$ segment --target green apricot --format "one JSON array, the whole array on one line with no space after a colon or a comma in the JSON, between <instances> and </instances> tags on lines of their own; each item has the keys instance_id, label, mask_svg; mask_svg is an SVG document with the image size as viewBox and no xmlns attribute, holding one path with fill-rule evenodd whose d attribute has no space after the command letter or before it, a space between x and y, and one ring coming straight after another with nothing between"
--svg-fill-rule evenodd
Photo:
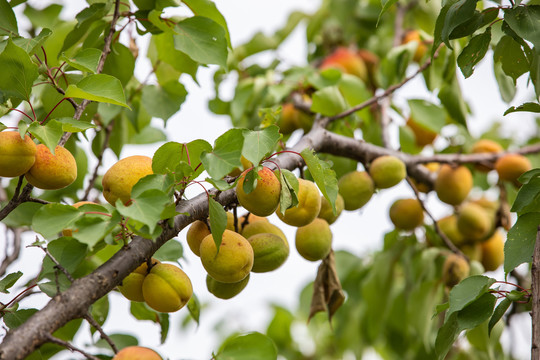
<instances>
[{"instance_id":1,"label":"green apricot","mask_svg":"<svg viewBox=\"0 0 540 360\"><path fill-rule=\"evenodd\" d=\"M183 270L174 265L168 264L158 264L153 266L149 273L145 278L142 285L142 289L144 300L152 309L161 312L174 312L180 309L187 304L193 293L192 285L190 280Z\"/></svg>"},{"instance_id":2,"label":"green apricot","mask_svg":"<svg viewBox=\"0 0 540 360\"><path fill-rule=\"evenodd\" d=\"M478 241L485 239L490 233L493 228L493 222L486 210L481 206L475 203L470 202L463 205L460 210L457 219L457 227L467 240Z\"/></svg>"},{"instance_id":3,"label":"green apricot","mask_svg":"<svg viewBox=\"0 0 540 360\"><path fill-rule=\"evenodd\" d=\"M335 202L336 210L336 214L334 215L330 202L323 196L321 196L321 209L317 217L324 219L330 224L334 223L343 211L344 207L344 200L342 196L338 194Z\"/></svg>"},{"instance_id":4,"label":"green apricot","mask_svg":"<svg viewBox=\"0 0 540 360\"><path fill-rule=\"evenodd\" d=\"M254 256L254 261L252 271L259 273L273 271L280 267L286 260L289 254L289 244L281 236L269 233L262 233L251 236L247 239L253 248Z\"/></svg>"},{"instance_id":5,"label":"green apricot","mask_svg":"<svg viewBox=\"0 0 540 360\"><path fill-rule=\"evenodd\" d=\"M353 171L344 175L340 178L338 183L339 193L344 198L344 209L350 211L357 210L366 204L371 198L374 192L374 182L366 171Z\"/></svg>"},{"instance_id":6,"label":"green apricot","mask_svg":"<svg viewBox=\"0 0 540 360\"><path fill-rule=\"evenodd\" d=\"M282 221L289 225L298 227L306 225L312 222L316 218L319 213L321 205L321 199L319 191L314 182L302 179L298 179L299 183L299 190L297 195L299 203L294 207L287 209L283 215L278 207L277 215Z\"/></svg>"},{"instance_id":7,"label":"green apricot","mask_svg":"<svg viewBox=\"0 0 540 360\"><path fill-rule=\"evenodd\" d=\"M229 299L235 296L241 292L247 285L250 277L249 274L245 278L238 282L234 283L226 283L218 281L213 278L208 274L206 278L206 283L208 291L218 298L223 299Z\"/></svg>"},{"instance_id":8,"label":"green apricot","mask_svg":"<svg viewBox=\"0 0 540 360\"><path fill-rule=\"evenodd\" d=\"M307 260L311 261L315 261L323 259L330 253L332 242L332 234L328 223L324 219L316 218L313 222L305 226L298 228L296 234L296 248L299 254Z\"/></svg>"},{"instance_id":9,"label":"green apricot","mask_svg":"<svg viewBox=\"0 0 540 360\"><path fill-rule=\"evenodd\" d=\"M144 300L142 289L142 285L145 278L148 273L148 266L147 262L144 262L131 273L126 277L122 280L122 284L118 286L118 290L128 299L132 301L143 302ZM152 258L152 264L157 264L160 262L157 260Z\"/></svg>"},{"instance_id":10,"label":"green apricot","mask_svg":"<svg viewBox=\"0 0 540 360\"><path fill-rule=\"evenodd\" d=\"M389 212L390 218L395 227L399 229L406 230L412 230L419 226L423 223L424 218L423 211L422 207L420 203L417 199L399 199L394 202L390 208Z\"/></svg>"},{"instance_id":11,"label":"green apricot","mask_svg":"<svg viewBox=\"0 0 540 360\"><path fill-rule=\"evenodd\" d=\"M395 186L407 176L405 164L397 157L389 155L385 155L377 158L372 162L369 169L369 173L374 182L374 183L377 188L384 189Z\"/></svg>"},{"instance_id":12,"label":"green apricot","mask_svg":"<svg viewBox=\"0 0 540 360\"><path fill-rule=\"evenodd\" d=\"M283 239L287 244L287 239L285 235L281 229L275 225L270 223L266 221L257 221L255 222L251 222L244 227L241 233L247 240L252 236L258 234L265 233L269 233L277 235Z\"/></svg>"},{"instance_id":13,"label":"green apricot","mask_svg":"<svg viewBox=\"0 0 540 360\"><path fill-rule=\"evenodd\" d=\"M258 171L259 179L257 179L256 186L249 194L245 193L243 186L245 177L248 171L244 171L240 176L236 186L237 197L239 202L245 209L254 214L260 216L269 216L276 210L279 204L281 187L280 181L269 168L265 167Z\"/></svg>"},{"instance_id":14,"label":"green apricot","mask_svg":"<svg viewBox=\"0 0 540 360\"><path fill-rule=\"evenodd\" d=\"M443 267L443 271L442 278L445 285L449 287L452 287L456 285L462 280L469 275L470 269L469 263L461 256L452 253L448 255L444 263Z\"/></svg>"}]
</instances>

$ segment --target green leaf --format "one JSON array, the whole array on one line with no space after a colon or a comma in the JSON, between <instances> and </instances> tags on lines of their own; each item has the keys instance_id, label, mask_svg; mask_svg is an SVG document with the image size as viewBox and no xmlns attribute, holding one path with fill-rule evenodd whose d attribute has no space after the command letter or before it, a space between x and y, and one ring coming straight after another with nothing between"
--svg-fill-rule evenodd
<instances>
[{"instance_id":1,"label":"green leaf","mask_svg":"<svg viewBox=\"0 0 540 360\"><path fill-rule=\"evenodd\" d=\"M17 20L15 15L9 3L5 0L0 0L0 36L6 35L10 36L11 35L18 34L18 29Z\"/></svg>"},{"instance_id":2,"label":"green leaf","mask_svg":"<svg viewBox=\"0 0 540 360\"><path fill-rule=\"evenodd\" d=\"M260 360L277 360L277 350L275 344L269 337L257 332L235 336L226 340L216 358L218 360L251 360L255 359Z\"/></svg>"},{"instance_id":3,"label":"green leaf","mask_svg":"<svg viewBox=\"0 0 540 360\"><path fill-rule=\"evenodd\" d=\"M506 75L510 76L515 82L520 76L529 71L530 67L530 63L525 54L520 44L517 42L510 36L504 35L499 41L494 51L493 58L495 62L500 62L502 66L502 69Z\"/></svg>"},{"instance_id":4,"label":"green leaf","mask_svg":"<svg viewBox=\"0 0 540 360\"><path fill-rule=\"evenodd\" d=\"M71 273L75 271L81 262L85 259L88 248L87 246L72 238L62 237L50 242L47 246L47 248L50 253L60 264L67 272ZM43 266L40 278L47 277L51 279L55 279L55 271L57 271L56 265L48 256L43 261Z\"/></svg>"},{"instance_id":5,"label":"green leaf","mask_svg":"<svg viewBox=\"0 0 540 360\"><path fill-rule=\"evenodd\" d=\"M473 73L474 67L479 61L483 59L489 48L490 43L491 39L491 29L489 26L484 33L474 36L460 54L457 59L457 62L465 78L470 77Z\"/></svg>"},{"instance_id":6,"label":"green leaf","mask_svg":"<svg viewBox=\"0 0 540 360\"><path fill-rule=\"evenodd\" d=\"M94 101L114 104L129 108L129 107L126 103L124 92L121 82L116 78L112 76L104 74L94 74L85 77L75 85L69 85L64 96L70 98L80 98Z\"/></svg>"},{"instance_id":7,"label":"green leaf","mask_svg":"<svg viewBox=\"0 0 540 360\"><path fill-rule=\"evenodd\" d=\"M327 116L331 116L336 115L342 112L347 109L347 105L343 96L340 92L338 86L330 86L317 91L313 94L312 99L311 111Z\"/></svg>"},{"instance_id":8,"label":"green leaf","mask_svg":"<svg viewBox=\"0 0 540 360\"><path fill-rule=\"evenodd\" d=\"M455 313L445 319L444 325L439 328L436 339L435 344L435 348L437 355L437 360L443 360L457 338L459 331L457 318L457 314Z\"/></svg>"},{"instance_id":9,"label":"green leaf","mask_svg":"<svg viewBox=\"0 0 540 360\"><path fill-rule=\"evenodd\" d=\"M449 37L453 30L474 16L474 12L476 7L477 0L460 0L455 3L451 5L446 13L444 20L444 24L442 28L441 38L444 43L451 49L453 49L449 41Z\"/></svg>"},{"instance_id":10,"label":"green leaf","mask_svg":"<svg viewBox=\"0 0 540 360\"><path fill-rule=\"evenodd\" d=\"M434 132L439 132L444 126L446 122L446 113L443 108L432 103L426 100L420 99L412 99L408 101L410 109L410 115L414 122L420 125L425 128Z\"/></svg>"},{"instance_id":11,"label":"green leaf","mask_svg":"<svg viewBox=\"0 0 540 360\"><path fill-rule=\"evenodd\" d=\"M5 97L9 98L13 97L18 99L29 100L32 89L33 82L38 78L38 66L32 62L29 54L21 48L15 45L10 38L7 44L0 56L0 69L2 69L2 76L0 76L0 91Z\"/></svg>"},{"instance_id":12,"label":"green leaf","mask_svg":"<svg viewBox=\"0 0 540 360\"><path fill-rule=\"evenodd\" d=\"M93 124L85 121L76 120L73 118L67 117L63 117L55 120L61 123L62 131L67 132L82 132L92 128L96 128L98 127Z\"/></svg>"},{"instance_id":13,"label":"green leaf","mask_svg":"<svg viewBox=\"0 0 540 360\"><path fill-rule=\"evenodd\" d=\"M120 350L126 347L139 345L137 338L131 335L123 334L107 334L117 347ZM110 346L108 342L104 339L100 338L94 345L99 348L110 350Z\"/></svg>"},{"instance_id":14,"label":"green leaf","mask_svg":"<svg viewBox=\"0 0 540 360\"><path fill-rule=\"evenodd\" d=\"M94 214L86 214L81 218L76 221L73 225L73 228L77 230L73 233L73 237L80 242L87 245L91 249L101 240L117 226L122 219L119 213L115 211L110 218L104 215ZM95 211L103 212L103 210L99 210L97 205L83 205L78 209L83 211L87 209L91 209Z\"/></svg>"},{"instance_id":15,"label":"green leaf","mask_svg":"<svg viewBox=\"0 0 540 360\"><path fill-rule=\"evenodd\" d=\"M493 311L496 302L496 298L493 294L485 293L473 302L457 313L457 318L458 324L460 331L474 328L480 325L485 321L492 315Z\"/></svg>"},{"instance_id":16,"label":"green leaf","mask_svg":"<svg viewBox=\"0 0 540 360\"><path fill-rule=\"evenodd\" d=\"M334 171L333 171L328 163L318 158L311 149L304 149L301 154L315 182L324 196L331 204L334 214L336 211L335 206L335 202L338 192L337 179Z\"/></svg>"},{"instance_id":17,"label":"green leaf","mask_svg":"<svg viewBox=\"0 0 540 360\"><path fill-rule=\"evenodd\" d=\"M166 261L177 262L183 255L183 248L182 244L178 241L171 239L162 246L154 253L153 257L160 261Z\"/></svg>"},{"instance_id":18,"label":"green leaf","mask_svg":"<svg viewBox=\"0 0 540 360\"><path fill-rule=\"evenodd\" d=\"M211 19L201 16L196 16L185 19L176 25L175 29L178 34L174 36L174 48L185 53L192 59L200 63L207 64L216 64L226 68L227 66L227 58L228 54L226 33L223 27Z\"/></svg>"},{"instance_id":19,"label":"green leaf","mask_svg":"<svg viewBox=\"0 0 540 360\"><path fill-rule=\"evenodd\" d=\"M91 309L91 314L94 319L99 323L97 324L103 325L108 317L110 307L109 300L109 296L104 296L92 304ZM92 327L91 328L93 334L96 330Z\"/></svg>"},{"instance_id":20,"label":"green leaf","mask_svg":"<svg viewBox=\"0 0 540 360\"><path fill-rule=\"evenodd\" d=\"M47 239L53 238L64 229L68 228L70 224L83 215L80 211L72 206L56 203L53 203L42 206L39 210L36 211L32 220L32 226L33 230L43 235Z\"/></svg>"},{"instance_id":21,"label":"green leaf","mask_svg":"<svg viewBox=\"0 0 540 360\"><path fill-rule=\"evenodd\" d=\"M508 231L504 249L504 270L507 274L520 264L524 263L531 262L538 229L538 224L540 224L540 212L532 212L519 216L516 222L509 231Z\"/></svg>"},{"instance_id":22,"label":"green leaf","mask_svg":"<svg viewBox=\"0 0 540 360\"><path fill-rule=\"evenodd\" d=\"M536 103L529 102L523 104L516 107L512 106L505 111L504 115L515 112L530 112L539 113L540 111L540 104Z\"/></svg>"},{"instance_id":23,"label":"green leaf","mask_svg":"<svg viewBox=\"0 0 540 360\"><path fill-rule=\"evenodd\" d=\"M161 215L166 206L171 200L167 194L162 191L155 189L149 189L133 197L130 206L125 206L121 201L117 200L116 209L124 216L140 222L144 224L149 228L152 234L156 228L158 221L161 220Z\"/></svg>"},{"instance_id":24,"label":"green leaf","mask_svg":"<svg viewBox=\"0 0 540 360\"><path fill-rule=\"evenodd\" d=\"M2 293L9 294L9 293L8 289L12 287L16 282L23 274L23 273L19 271L15 273L11 273L7 275L1 280L0 281L0 292Z\"/></svg>"},{"instance_id":25,"label":"green leaf","mask_svg":"<svg viewBox=\"0 0 540 360\"><path fill-rule=\"evenodd\" d=\"M445 83L439 92L438 97L441 102L453 120L462 125L467 129L467 125L466 118L468 112L467 107L462 97L461 90L458 82L455 77L450 83Z\"/></svg>"},{"instance_id":26,"label":"green leaf","mask_svg":"<svg viewBox=\"0 0 540 360\"><path fill-rule=\"evenodd\" d=\"M152 85L144 86L142 92L142 105L149 115L162 119L166 121L177 112L179 111L180 107L185 100L187 95L187 92L184 86L178 81L173 81L159 87Z\"/></svg>"},{"instance_id":27,"label":"green leaf","mask_svg":"<svg viewBox=\"0 0 540 360\"><path fill-rule=\"evenodd\" d=\"M184 144L173 142L168 142L161 146L154 154L152 162L152 166L154 173L165 173L175 171L180 162L185 162L195 171L190 177L195 178L204 171L204 167L200 166L202 153L212 151L212 146L204 140L198 139Z\"/></svg>"},{"instance_id":28,"label":"green leaf","mask_svg":"<svg viewBox=\"0 0 540 360\"><path fill-rule=\"evenodd\" d=\"M244 142L242 150L242 155L253 164L257 164L268 154L273 151L281 137L277 126L273 125L258 131L244 130L243 134L244 138Z\"/></svg>"},{"instance_id":29,"label":"green leaf","mask_svg":"<svg viewBox=\"0 0 540 360\"><path fill-rule=\"evenodd\" d=\"M184 0L183 3L185 3L195 15L206 17L211 19L220 25L224 29L226 36L228 45L230 46L230 40L228 28L226 21L224 17L217 8L215 3L209 0Z\"/></svg>"},{"instance_id":30,"label":"green leaf","mask_svg":"<svg viewBox=\"0 0 540 360\"><path fill-rule=\"evenodd\" d=\"M536 168L528 171L522 174L518 179L518 182L519 180L521 184L526 184L530 182L532 180L536 178L540 177L540 168Z\"/></svg>"},{"instance_id":31,"label":"green leaf","mask_svg":"<svg viewBox=\"0 0 540 360\"><path fill-rule=\"evenodd\" d=\"M491 334L492 329L503 316L506 312L512 303L512 301L506 297L499 303L499 304L495 309L492 316L489 321L488 328L488 333Z\"/></svg>"},{"instance_id":32,"label":"green leaf","mask_svg":"<svg viewBox=\"0 0 540 360\"><path fill-rule=\"evenodd\" d=\"M294 174L288 170L284 169L281 169L280 174L281 191L280 194L280 210L283 215L287 209L293 207L297 205L299 201L297 196L299 189L299 184L298 180Z\"/></svg>"},{"instance_id":33,"label":"green leaf","mask_svg":"<svg viewBox=\"0 0 540 360\"><path fill-rule=\"evenodd\" d=\"M41 32L36 36L32 38L16 37L12 38L14 44L19 47L26 51L30 55L34 55L36 52L52 34L51 30L46 28L41 30Z\"/></svg>"},{"instance_id":34,"label":"green leaf","mask_svg":"<svg viewBox=\"0 0 540 360\"><path fill-rule=\"evenodd\" d=\"M502 64L499 62L493 62L494 72L495 78L498 84L501 97L506 103L510 103L515 96L517 91L515 82L510 76L506 75L502 68Z\"/></svg>"},{"instance_id":35,"label":"green leaf","mask_svg":"<svg viewBox=\"0 0 540 360\"><path fill-rule=\"evenodd\" d=\"M39 203L31 202L24 202L18 206L12 211L8 215L7 217L2 220L2 223L10 227L16 227L31 226L34 214L44 205Z\"/></svg>"},{"instance_id":36,"label":"green leaf","mask_svg":"<svg viewBox=\"0 0 540 360\"><path fill-rule=\"evenodd\" d=\"M242 166L240 159L242 154L242 150L244 141L242 129L230 129L216 139L213 150L212 152L202 152L200 157L205 169L212 178L219 179L226 175L234 169Z\"/></svg>"},{"instance_id":37,"label":"green leaf","mask_svg":"<svg viewBox=\"0 0 540 360\"><path fill-rule=\"evenodd\" d=\"M538 24L540 21L540 5L528 5L526 6L518 6L511 8L507 8L503 9L504 13L504 20L516 34L533 44L536 49L540 48L540 33L538 30Z\"/></svg>"},{"instance_id":38,"label":"green leaf","mask_svg":"<svg viewBox=\"0 0 540 360\"><path fill-rule=\"evenodd\" d=\"M29 319L32 315L38 311L37 309L23 309L12 312L8 312L4 315L3 319L4 323L9 329L13 329L21 325Z\"/></svg>"},{"instance_id":39,"label":"green leaf","mask_svg":"<svg viewBox=\"0 0 540 360\"><path fill-rule=\"evenodd\" d=\"M531 212L540 212L540 177L534 177L528 181L528 183L522 185L518 192L511 209L512 212L517 212L520 216L524 213Z\"/></svg>"},{"instance_id":40,"label":"green leaf","mask_svg":"<svg viewBox=\"0 0 540 360\"><path fill-rule=\"evenodd\" d=\"M452 288L449 295L449 303L450 305L445 318L449 318L454 313L462 310L467 306L472 303L486 293L489 289L489 287L497 280L481 275L477 275L468 277Z\"/></svg>"},{"instance_id":41,"label":"green leaf","mask_svg":"<svg viewBox=\"0 0 540 360\"><path fill-rule=\"evenodd\" d=\"M173 32L157 35L153 35L150 44L148 51L148 55L155 67L157 65L156 74L159 84L164 84L173 81L177 81L182 72L188 74L196 81L196 75L199 65L183 52L179 51L174 48L174 43Z\"/></svg>"},{"instance_id":42,"label":"green leaf","mask_svg":"<svg viewBox=\"0 0 540 360\"><path fill-rule=\"evenodd\" d=\"M111 1L106 3L96 3L92 4L87 8L85 8L76 15L77 23L75 27L67 34L64 40L60 51L64 51L71 48L71 47L80 42L88 35L93 26L96 26L107 14L112 5Z\"/></svg>"},{"instance_id":43,"label":"green leaf","mask_svg":"<svg viewBox=\"0 0 540 360\"><path fill-rule=\"evenodd\" d=\"M377 24L379 24L380 21L383 14L399 0L381 0L381 2L382 8L380 12L377 20Z\"/></svg>"},{"instance_id":44,"label":"green leaf","mask_svg":"<svg viewBox=\"0 0 540 360\"><path fill-rule=\"evenodd\" d=\"M80 70L84 72L89 72L95 74L97 70L98 63L102 55L102 51L98 49L92 48L82 50L73 57L68 57L64 54L59 58L74 68Z\"/></svg>"},{"instance_id":45,"label":"green leaf","mask_svg":"<svg viewBox=\"0 0 540 360\"><path fill-rule=\"evenodd\" d=\"M43 144L50 150L52 154L55 154L55 149L57 145L63 134L62 125L58 121L54 120L49 120L45 125L41 125L36 121L31 123L27 131L33 135Z\"/></svg>"},{"instance_id":46,"label":"green leaf","mask_svg":"<svg viewBox=\"0 0 540 360\"><path fill-rule=\"evenodd\" d=\"M227 214L222 205L217 202L213 198L209 197L208 199L209 215L209 219L212 236L218 250L219 251L222 239L223 234L226 228L227 222Z\"/></svg>"},{"instance_id":47,"label":"green leaf","mask_svg":"<svg viewBox=\"0 0 540 360\"><path fill-rule=\"evenodd\" d=\"M197 296L193 294L187 305L188 310L191 316L195 322L199 325L200 317L201 306Z\"/></svg>"}]
</instances>

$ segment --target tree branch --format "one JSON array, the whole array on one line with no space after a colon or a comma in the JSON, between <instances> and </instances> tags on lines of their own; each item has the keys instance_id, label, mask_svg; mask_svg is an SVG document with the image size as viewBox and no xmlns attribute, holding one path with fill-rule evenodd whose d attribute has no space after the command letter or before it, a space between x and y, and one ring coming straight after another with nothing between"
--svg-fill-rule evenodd
<instances>
[{"instance_id":1,"label":"tree branch","mask_svg":"<svg viewBox=\"0 0 540 360\"><path fill-rule=\"evenodd\" d=\"M57 338L50 334L47 334L47 340L52 343L59 345L73 352L77 352L81 354L86 358L92 360L100 360L98 357L91 355L67 342L58 338Z\"/></svg>"}]
</instances>

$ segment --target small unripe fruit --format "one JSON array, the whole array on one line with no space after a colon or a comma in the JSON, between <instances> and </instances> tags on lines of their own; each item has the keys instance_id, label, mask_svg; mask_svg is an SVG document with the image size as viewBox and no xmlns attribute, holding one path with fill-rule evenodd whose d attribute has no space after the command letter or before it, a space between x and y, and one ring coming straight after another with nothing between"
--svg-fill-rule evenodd
<instances>
[{"instance_id":1,"label":"small unripe fruit","mask_svg":"<svg viewBox=\"0 0 540 360\"><path fill-rule=\"evenodd\" d=\"M443 268L443 272L442 276L444 284L449 287L453 287L466 277L468 276L470 271L470 267L467 261L462 257L454 253L448 255L444 263Z\"/></svg>"},{"instance_id":2,"label":"small unripe fruit","mask_svg":"<svg viewBox=\"0 0 540 360\"><path fill-rule=\"evenodd\" d=\"M26 173L34 164L37 150L36 145L28 135L25 135L23 140L18 132L0 132L0 177L17 177Z\"/></svg>"},{"instance_id":3,"label":"small unripe fruit","mask_svg":"<svg viewBox=\"0 0 540 360\"><path fill-rule=\"evenodd\" d=\"M367 172L363 171L354 171L346 174L341 177L338 182L339 194L343 196L345 210L351 211L356 210L362 207L370 200L374 192L374 185L373 181Z\"/></svg>"},{"instance_id":4,"label":"small unripe fruit","mask_svg":"<svg viewBox=\"0 0 540 360\"><path fill-rule=\"evenodd\" d=\"M518 178L525 172L531 170L532 167L530 162L525 156L518 154L508 154L501 157L497 160L495 164L495 168L501 180L508 181L513 183L519 185Z\"/></svg>"},{"instance_id":5,"label":"small unripe fruit","mask_svg":"<svg viewBox=\"0 0 540 360\"><path fill-rule=\"evenodd\" d=\"M415 142L418 147L423 147L432 144L438 135L438 133L431 130L416 122L410 117L405 124L411 129L415 136Z\"/></svg>"},{"instance_id":6,"label":"small unripe fruit","mask_svg":"<svg viewBox=\"0 0 540 360\"><path fill-rule=\"evenodd\" d=\"M254 255L252 246L249 243L243 236L235 232L226 229L223 234L221 244L218 252L212 235L206 236L201 243L200 250L200 255L203 266L211 277L221 282L230 283L239 282L247 276L253 267Z\"/></svg>"},{"instance_id":7,"label":"small unripe fruit","mask_svg":"<svg viewBox=\"0 0 540 360\"><path fill-rule=\"evenodd\" d=\"M361 57L354 51L345 47L341 47L336 49L333 53L326 57L321 64L320 69L335 68L345 73L357 76L366 82L369 81L368 76L368 71L366 65Z\"/></svg>"},{"instance_id":8,"label":"small unripe fruit","mask_svg":"<svg viewBox=\"0 0 540 360\"><path fill-rule=\"evenodd\" d=\"M148 348L139 346L129 346L121 350L114 356L112 360L162 360L161 356L160 356L154 351Z\"/></svg>"},{"instance_id":9,"label":"small unripe fruit","mask_svg":"<svg viewBox=\"0 0 540 360\"><path fill-rule=\"evenodd\" d=\"M65 188L76 180L77 176L77 164L72 154L66 149L60 146L56 146L54 156L44 144L38 145L34 164L24 176L30 184L38 188L46 190L53 190Z\"/></svg>"},{"instance_id":10,"label":"small unripe fruit","mask_svg":"<svg viewBox=\"0 0 540 360\"><path fill-rule=\"evenodd\" d=\"M298 116L298 111L292 103L285 103L282 107L281 113L277 124L279 127L282 134L286 135L291 133L300 127Z\"/></svg>"},{"instance_id":11,"label":"small unripe fruit","mask_svg":"<svg viewBox=\"0 0 540 360\"><path fill-rule=\"evenodd\" d=\"M312 222L318 216L321 206L321 199L319 191L314 182L302 179L298 179L299 183L299 190L297 195L298 199L298 204L294 207L287 209L284 214L281 214L281 210L279 206L278 207L277 215L282 221L289 225L298 227L306 225Z\"/></svg>"},{"instance_id":12,"label":"small unripe fruit","mask_svg":"<svg viewBox=\"0 0 540 360\"><path fill-rule=\"evenodd\" d=\"M371 164L369 169L369 173L376 187L382 189L393 187L403 180L407 176L405 164L399 158L389 155L381 156L375 159Z\"/></svg>"},{"instance_id":13,"label":"small unripe fruit","mask_svg":"<svg viewBox=\"0 0 540 360\"><path fill-rule=\"evenodd\" d=\"M142 286L144 301L153 309L160 312L174 312L185 306L190 299L193 293L192 285L190 280L183 270L174 265L168 264L158 264L153 266L149 273L144 279Z\"/></svg>"},{"instance_id":14,"label":"small unripe fruit","mask_svg":"<svg viewBox=\"0 0 540 360\"><path fill-rule=\"evenodd\" d=\"M220 282L207 275L206 279L206 283L208 291L218 298L223 299L229 299L239 294L247 285L249 281L250 276L249 275L239 282L233 283L226 283Z\"/></svg>"},{"instance_id":15,"label":"small unripe fruit","mask_svg":"<svg viewBox=\"0 0 540 360\"><path fill-rule=\"evenodd\" d=\"M286 260L289 254L289 246L286 240L284 240L281 236L269 233L260 233L252 236L247 239L253 248L254 256L254 260L252 272L261 273L275 270L281 266Z\"/></svg>"},{"instance_id":16,"label":"small unripe fruit","mask_svg":"<svg viewBox=\"0 0 540 360\"><path fill-rule=\"evenodd\" d=\"M321 196L321 209L317 217L324 219L330 224L334 223L340 215L344 209L344 200L342 196L338 193L335 203L336 210L336 214L334 215L330 202L323 196Z\"/></svg>"},{"instance_id":17,"label":"small unripe fruit","mask_svg":"<svg viewBox=\"0 0 540 360\"><path fill-rule=\"evenodd\" d=\"M500 152L504 150L502 146L498 143L494 141L487 139L480 139L472 146L471 151L473 153L495 153ZM474 166L478 170L484 172L488 172L491 168L482 164L478 164Z\"/></svg>"},{"instance_id":18,"label":"small unripe fruit","mask_svg":"<svg viewBox=\"0 0 540 360\"><path fill-rule=\"evenodd\" d=\"M280 237L285 241L287 241L286 236L280 228L273 224L267 221L257 221L252 223L247 224L242 231L241 234L244 238L248 239L252 236L263 233L270 233L276 235Z\"/></svg>"},{"instance_id":19,"label":"small unripe fruit","mask_svg":"<svg viewBox=\"0 0 540 360\"><path fill-rule=\"evenodd\" d=\"M131 273L126 277L122 280L122 284L118 286L118 289L127 299L132 301L143 302L144 298L142 289L142 285L145 278L148 273L148 266L147 262L144 262ZM152 258L152 264L156 264L161 263L157 260Z\"/></svg>"},{"instance_id":20,"label":"small unripe fruit","mask_svg":"<svg viewBox=\"0 0 540 360\"><path fill-rule=\"evenodd\" d=\"M307 260L312 261L322 260L330 253L332 244L332 234L328 223L324 219L316 218L311 224L297 228L295 245L298 252L301 256Z\"/></svg>"},{"instance_id":21,"label":"small unripe fruit","mask_svg":"<svg viewBox=\"0 0 540 360\"><path fill-rule=\"evenodd\" d=\"M417 199L399 199L394 202L390 208L389 214L392 222L396 228L409 231L414 229L422 224L424 218L423 211L422 207L420 203Z\"/></svg>"},{"instance_id":22,"label":"small unripe fruit","mask_svg":"<svg viewBox=\"0 0 540 360\"><path fill-rule=\"evenodd\" d=\"M482 254L481 261L486 271L495 271L498 267L504 263L504 242L503 237L500 231L496 231L486 242L481 243Z\"/></svg>"},{"instance_id":23,"label":"small unripe fruit","mask_svg":"<svg viewBox=\"0 0 540 360\"><path fill-rule=\"evenodd\" d=\"M249 194L245 193L243 187L244 181L247 171L244 171L239 178L236 186L236 190L239 203L247 210L252 213L259 216L269 216L276 210L279 204L281 186L279 180L269 168L265 167L258 171L259 179L257 179L256 186Z\"/></svg>"},{"instance_id":24,"label":"small unripe fruit","mask_svg":"<svg viewBox=\"0 0 540 360\"><path fill-rule=\"evenodd\" d=\"M134 185L142 178L153 173L152 168L152 159L147 156L134 155L120 160L113 165L105 174L102 179L103 195L108 202L114 206L118 198L125 205L131 201L131 191Z\"/></svg>"},{"instance_id":25,"label":"small unripe fruit","mask_svg":"<svg viewBox=\"0 0 540 360\"><path fill-rule=\"evenodd\" d=\"M470 201L461 208L458 215L457 224L459 231L463 234L466 239L473 241L479 241L485 238L489 233L494 225L492 220L484 208L477 204Z\"/></svg>"},{"instance_id":26,"label":"small unripe fruit","mask_svg":"<svg viewBox=\"0 0 540 360\"><path fill-rule=\"evenodd\" d=\"M458 205L465 200L473 186L473 179L470 170L464 166L453 167L447 164L443 164L438 174L434 187L439 199L444 202L451 205Z\"/></svg>"},{"instance_id":27,"label":"small unripe fruit","mask_svg":"<svg viewBox=\"0 0 540 360\"><path fill-rule=\"evenodd\" d=\"M466 240L462 233L459 230L457 224L457 215L451 215L444 217L437 221L439 228L455 246L460 246L466 243Z\"/></svg>"}]
</instances>

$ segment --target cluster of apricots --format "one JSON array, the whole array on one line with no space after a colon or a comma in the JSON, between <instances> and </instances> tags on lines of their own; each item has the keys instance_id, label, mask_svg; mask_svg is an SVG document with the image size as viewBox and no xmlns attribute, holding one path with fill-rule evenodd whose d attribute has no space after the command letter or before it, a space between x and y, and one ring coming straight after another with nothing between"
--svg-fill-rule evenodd
<instances>
[{"instance_id":1,"label":"cluster of apricots","mask_svg":"<svg viewBox=\"0 0 540 360\"><path fill-rule=\"evenodd\" d=\"M77 167L76 162L72 154L66 149L60 146L56 146L54 154L43 144L36 145L32 139L26 134L23 138L18 132L4 131L0 133L0 177L17 177L23 175L30 184L38 188L46 190L54 190L66 187L75 181L77 177Z\"/></svg>"}]
</instances>

